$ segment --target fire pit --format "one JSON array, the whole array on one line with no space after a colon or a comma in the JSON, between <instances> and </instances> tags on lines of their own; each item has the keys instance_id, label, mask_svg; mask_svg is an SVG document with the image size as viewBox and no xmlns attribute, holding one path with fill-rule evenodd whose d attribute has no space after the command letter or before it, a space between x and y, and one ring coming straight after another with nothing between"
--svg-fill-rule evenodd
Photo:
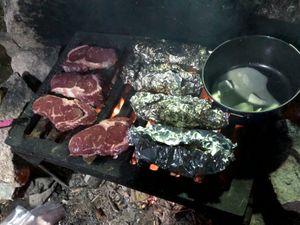
<instances>
[{"instance_id":1,"label":"fire pit","mask_svg":"<svg viewBox=\"0 0 300 225\"><path fill-rule=\"evenodd\" d=\"M68 142L70 138L83 128L77 128L68 132L57 132L50 123L33 114L31 101L19 118L15 121L8 138L6 142L13 147L13 151L27 160L37 165L44 161L60 166L115 182L147 193L196 208L214 210L221 218L225 215L228 216L237 223L242 221L247 211L252 184L252 180L240 180L236 179L234 170L231 166L223 172L203 177L195 177L194 180L183 176L160 169L156 165L142 162L137 165L132 157L134 148L130 148L130 150L119 155L117 159L109 157L98 157L90 164L86 162L82 158L69 156L68 147ZM85 44L99 46L112 47L118 50L120 54L119 64L108 71L112 83L111 92L106 102L105 106L98 115L97 121L117 116L124 116L133 119L135 116L130 105L129 100L133 93L129 86L125 85L118 77L120 72L120 65L125 61L127 48L132 42L144 38L138 37L89 33L77 33L62 53L58 61L36 94L37 97L49 93L49 81L57 73L61 71L61 66L69 51L75 47ZM229 126L222 132L232 137L235 135L235 127ZM135 124L145 126L147 122L142 120L137 119Z\"/></svg>"}]
</instances>

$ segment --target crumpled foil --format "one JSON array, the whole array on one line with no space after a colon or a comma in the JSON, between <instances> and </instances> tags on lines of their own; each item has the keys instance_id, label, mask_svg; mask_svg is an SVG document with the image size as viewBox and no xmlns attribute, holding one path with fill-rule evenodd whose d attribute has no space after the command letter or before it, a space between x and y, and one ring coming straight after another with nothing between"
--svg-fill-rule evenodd
<instances>
[{"instance_id":1,"label":"crumpled foil","mask_svg":"<svg viewBox=\"0 0 300 225\"><path fill-rule=\"evenodd\" d=\"M131 84L136 91L150 91L154 93L162 93L172 95L188 95L199 96L202 84L200 72L209 54L205 48L196 44L184 44L162 40L158 41L137 42L133 47L133 51L126 63L121 74L124 83Z\"/></svg>"},{"instance_id":2,"label":"crumpled foil","mask_svg":"<svg viewBox=\"0 0 300 225\"><path fill-rule=\"evenodd\" d=\"M147 91L155 93L163 93L169 95L181 96L184 95L194 95L199 96L202 84L201 79L199 74L188 72L183 69L179 65L173 64L146 64L141 66L138 72L133 81L128 81L133 87L136 91Z\"/></svg>"},{"instance_id":3,"label":"crumpled foil","mask_svg":"<svg viewBox=\"0 0 300 225\"><path fill-rule=\"evenodd\" d=\"M189 66L198 70L201 70L202 66L206 60L209 54L206 48L198 44L185 44L163 40L158 41L154 41L148 40L150 41L139 41L134 45L133 50L134 55L140 58L140 60L148 64L163 63L167 63L184 65Z\"/></svg>"},{"instance_id":4,"label":"crumpled foil","mask_svg":"<svg viewBox=\"0 0 300 225\"><path fill-rule=\"evenodd\" d=\"M158 125L154 125L147 128L137 127L131 127L128 134L129 144L135 146L135 154L138 160L142 160L149 163L153 163L162 168L188 177L192 177L217 173L225 169L234 159L233 150L236 145L226 138L221 134L210 131L200 130L184 130L177 128Z\"/></svg>"},{"instance_id":5,"label":"crumpled foil","mask_svg":"<svg viewBox=\"0 0 300 225\"><path fill-rule=\"evenodd\" d=\"M145 120L150 120L164 124L175 126L175 127L190 128L196 127L208 129L218 129L228 125L228 114L219 109L213 109L211 104L209 101L188 95L189 96L170 96L162 94L154 94L147 92L138 92L130 99L131 105L135 112L138 116Z\"/></svg>"},{"instance_id":6,"label":"crumpled foil","mask_svg":"<svg viewBox=\"0 0 300 225\"><path fill-rule=\"evenodd\" d=\"M181 128L158 124L154 124L154 125L146 127L134 127L130 128L132 132L137 132L142 134L149 135L153 140L170 146L183 145L190 145L190 148L196 150L209 151L213 155L219 151L223 151L230 152L236 145L231 142L230 140L220 133L212 131L196 129L190 130L185 129Z\"/></svg>"}]
</instances>

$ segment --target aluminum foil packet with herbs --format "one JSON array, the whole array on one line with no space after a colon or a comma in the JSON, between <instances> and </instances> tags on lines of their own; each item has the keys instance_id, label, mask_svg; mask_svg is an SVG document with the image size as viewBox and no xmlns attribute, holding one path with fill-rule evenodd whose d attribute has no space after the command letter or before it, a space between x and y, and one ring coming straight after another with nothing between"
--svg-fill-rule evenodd
<instances>
[{"instance_id":1,"label":"aluminum foil packet with herbs","mask_svg":"<svg viewBox=\"0 0 300 225\"><path fill-rule=\"evenodd\" d=\"M140 127L131 127L128 134L129 144L135 146L135 152L137 159L156 164L160 168L175 172L188 177L192 177L217 173L225 169L234 158L233 149L237 146L221 134L205 130L188 130L167 126L157 124L146 128Z\"/></svg>"},{"instance_id":2,"label":"aluminum foil packet with herbs","mask_svg":"<svg viewBox=\"0 0 300 225\"><path fill-rule=\"evenodd\" d=\"M140 66L139 70L136 74L132 73L134 77L127 76L127 82L137 91L143 91L155 93L163 93L168 95L181 96L188 95L199 96L202 84L201 79L199 74L195 73L188 72L184 70L180 66L173 64L144 64L146 65Z\"/></svg>"},{"instance_id":3,"label":"aluminum foil packet with herbs","mask_svg":"<svg viewBox=\"0 0 300 225\"><path fill-rule=\"evenodd\" d=\"M228 114L219 109L213 109L211 104L209 101L188 95L189 96L170 96L162 94L154 94L147 92L138 92L130 98L131 105L137 115L138 116L145 120L151 120L160 123L177 127L188 128L192 128L197 127L207 129L218 129L228 125Z\"/></svg>"},{"instance_id":4,"label":"aluminum foil packet with herbs","mask_svg":"<svg viewBox=\"0 0 300 225\"><path fill-rule=\"evenodd\" d=\"M125 83L131 84L136 91L149 91L155 93L162 93L170 95L188 95L199 96L202 84L200 73L202 67L209 54L207 50L200 45L192 44L184 44L166 41L162 40L157 42L152 41L144 42L139 42L134 45L132 54L129 57L126 64L123 69L121 76Z\"/></svg>"},{"instance_id":5,"label":"aluminum foil packet with herbs","mask_svg":"<svg viewBox=\"0 0 300 225\"><path fill-rule=\"evenodd\" d=\"M153 40L146 41L139 41L133 45L133 54L141 61L147 64L164 63L176 64L188 66L200 71L207 58L209 54L206 48L198 44L186 44L164 40L155 41Z\"/></svg>"}]
</instances>

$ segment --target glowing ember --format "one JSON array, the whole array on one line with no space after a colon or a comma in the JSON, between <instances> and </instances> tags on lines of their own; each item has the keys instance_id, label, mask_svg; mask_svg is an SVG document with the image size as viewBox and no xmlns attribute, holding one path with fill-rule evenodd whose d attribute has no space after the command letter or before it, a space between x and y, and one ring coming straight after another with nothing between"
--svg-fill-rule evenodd
<instances>
[{"instance_id":1,"label":"glowing ember","mask_svg":"<svg viewBox=\"0 0 300 225\"><path fill-rule=\"evenodd\" d=\"M132 124L133 123L136 121L137 117L135 113L136 112L132 112L130 116L130 120Z\"/></svg>"},{"instance_id":2,"label":"glowing ember","mask_svg":"<svg viewBox=\"0 0 300 225\"><path fill-rule=\"evenodd\" d=\"M235 124L235 129L238 129L244 126L242 125L237 124L236 126Z\"/></svg>"},{"instance_id":3,"label":"glowing ember","mask_svg":"<svg viewBox=\"0 0 300 225\"><path fill-rule=\"evenodd\" d=\"M243 128L243 125L242 125L236 124L238 125L235 125L231 138L231 139L233 143L237 143L238 137L238 133L241 128Z\"/></svg>"},{"instance_id":4,"label":"glowing ember","mask_svg":"<svg viewBox=\"0 0 300 225\"><path fill-rule=\"evenodd\" d=\"M153 171L157 171L159 168L157 165L153 164L152 163L149 167L149 169Z\"/></svg>"},{"instance_id":5,"label":"glowing ember","mask_svg":"<svg viewBox=\"0 0 300 225\"><path fill-rule=\"evenodd\" d=\"M195 177L194 180L193 178L194 182L198 183L202 183L203 181L203 179L202 178L198 176L199 177Z\"/></svg>"},{"instance_id":6,"label":"glowing ember","mask_svg":"<svg viewBox=\"0 0 300 225\"><path fill-rule=\"evenodd\" d=\"M210 96L208 94L204 89L202 89L200 94L200 98L203 99L208 100L212 100Z\"/></svg>"},{"instance_id":7,"label":"glowing ember","mask_svg":"<svg viewBox=\"0 0 300 225\"><path fill-rule=\"evenodd\" d=\"M145 127L148 127L154 125L156 123L153 121L149 120L146 125Z\"/></svg>"},{"instance_id":8,"label":"glowing ember","mask_svg":"<svg viewBox=\"0 0 300 225\"><path fill-rule=\"evenodd\" d=\"M172 172L171 171L170 175L176 177L180 177L180 175L176 173Z\"/></svg>"},{"instance_id":9,"label":"glowing ember","mask_svg":"<svg viewBox=\"0 0 300 225\"><path fill-rule=\"evenodd\" d=\"M114 118L117 114L118 115L121 110L121 109L125 102L124 98L121 97L117 105L116 105L110 118Z\"/></svg>"},{"instance_id":10,"label":"glowing ember","mask_svg":"<svg viewBox=\"0 0 300 225\"><path fill-rule=\"evenodd\" d=\"M136 165L138 162L137 158L136 157L135 153L134 152L130 161L130 162L132 165Z\"/></svg>"},{"instance_id":11,"label":"glowing ember","mask_svg":"<svg viewBox=\"0 0 300 225\"><path fill-rule=\"evenodd\" d=\"M97 114L98 112L98 115L101 111L101 108L97 107L95 110Z\"/></svg>"}]
</instances>

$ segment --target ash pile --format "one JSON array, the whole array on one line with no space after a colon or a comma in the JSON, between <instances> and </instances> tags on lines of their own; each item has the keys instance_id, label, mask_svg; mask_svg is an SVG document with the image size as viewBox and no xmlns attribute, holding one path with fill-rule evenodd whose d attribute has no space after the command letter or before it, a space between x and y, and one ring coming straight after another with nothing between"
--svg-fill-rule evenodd
<instances>
[{"instance_id":1,"label":"ash pile","mask_svg":"<svg viewBox=\"0 0 300 225\"><path fill-rule=\"evenodd\" d=\"M114 225L125 224L164 224L168 225L199 224L207 225L212 224L211 220L205 216L197 213L193 210L187 208L181 205L161 199L149 195L111 182L100 180L96 178L79 174L73 174L69 184L70 190L62 188L60 193L57 196L53 195L52 199L59 199L64 205L66 209L67 215L65 219L59 224L110 224Z\"/></svg>"},{"instance_id":2,"label":"ash pile","mask_svg":"<svg viewBox=\"0 0 300 225\"><path fill-rule=\"evenodd\" d=\"M48 206L56 206L51 211L53 218L57 218L58 224L62 225L75 224L110 224L114 225L125 224L139 225L144 224L185 225L194 225L198 224L205 225L211 225L212 221L206 215L197 213L193 210L178 204L154 197L149 195L111 182L98 179L89 175L80 174L76 173L72 174L68 171L61 170L68 174L69 181L43 176L42 173L36 176L39 169L35 168L35 172L31 175L31 180L27 180L27 189L20 189L14 194L18 196L14 202L8 202L0 205L1 214L0 223L13 211L16 206L31 209L41 205Z\"/></svg>"}]
</instances>

